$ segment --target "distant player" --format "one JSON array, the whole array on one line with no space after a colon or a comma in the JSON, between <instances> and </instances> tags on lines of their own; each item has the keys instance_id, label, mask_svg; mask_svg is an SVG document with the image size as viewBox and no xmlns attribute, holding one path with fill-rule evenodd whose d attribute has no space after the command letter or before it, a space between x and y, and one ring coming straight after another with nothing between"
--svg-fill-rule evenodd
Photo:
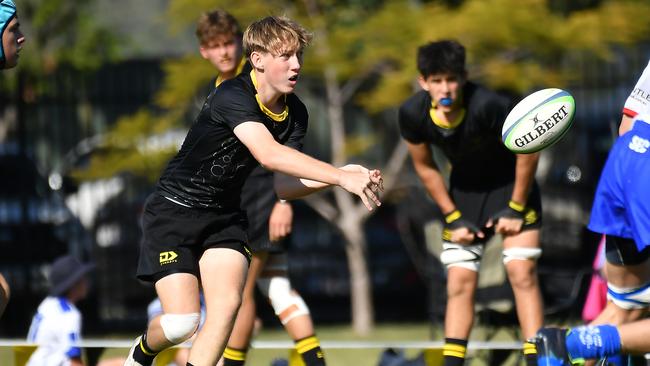
<instances>
[{"instance_id":1,"label":"distant player","mask_svg":"<svg viewBox=\"0 0 650 366\"><path fill-rule=\"evenodd\" d=\"M592 322L592 326L572 329L567 333L567 329L543 328L538 335L538 340L542 345L540 353L540 365L559 365L568 364L566 360L593 359L609 356L609 362L615 365L624 365L626 361L616 355L621 352L629 353L650 352L650 320L636 321L646 315L650 306L650 190L647 185L650 180L650 62L624 105L622 121L619 130L621 135L612 148L602 172L594 200L588 229L605 235L606 271L608 284L608 304L601 314Z\"/></svg>"},{"instance_id":2,"label":"distant player","mask_svg":"<svg viewBox=\"0 0 650 366\"><path fill-rule=\"evenodd\" d=\"M27 340L39 346L29 359L27 366L59 365L64 366L83 366L82 351L76 343L81 341L81 333L82 315L75 305L87 296L89 286L87 276L88 272L93 269L94 265L80 262L73 256L67 255L57 258L52 264L49 276L50 290L49 294L40 304L30 326Z\"/></svg>"},{"instance_id":3,"label":"distant player","mask_svg":"<svg viewBox=\"0 0 650 366\"><path fill-rule=\"evenodd\" d=\"M516 155L505 148L501 141L501 129L511 106L510 101L468 80L465 65L465 48L456 41L444 40L423 45L417 51L417 66L420 73L418 80L422 89L403 103L399 110L399 123L401 134L406 141L415 169L423 184L445 216L441 262L447 266L447 304L445 316L445 342L443 352L445 366L459 366L464 364L467 344L474 318L474 299L483 247L493 232L503 235L503 261L514 293L516 309L524 339L531 338L543 323L542 300L536 273L536 260L540 257L539 234L541 222L541 203L539 190L533 179L539 154ZM451 163L452 169L448 188L432 156L432 145L439 147ZM535 344L524 342L524 353L528 365L535 365Z\"/></svg>"},{"instance_id":4,"label":"distant player","mask_svg":"<svg viewBox=\"0 0 650 366\"><path fill-rule=\"evenodd\" d=\"M210 94L177 155L172 159L157 185L157 191L146 202L143 217L143 240L138 271L138 278L154 283L165 313L150 323L146 332L136 339L125 365L150 365L157 353L194 335L199 323L199 281L205 297L206 320L193 343L187 365L204 366L216 364L223 352L238 310L251 254L247 244L245 215L240 208L241 187L251 171L259 164L270 170L287 174L276 177L276 191L282 199L294 199L324 188L337 185L359 196L368 209L380 204L377 194L381 189L382 179L379 171L357 166L337 168L301 153L308 117L306 108L293 92L301 69L303 51L312 36L295 22L283 17L267 17L250 24L243 36L244 53L253 69L223 83Z\"/></svg>"}]
</instances>

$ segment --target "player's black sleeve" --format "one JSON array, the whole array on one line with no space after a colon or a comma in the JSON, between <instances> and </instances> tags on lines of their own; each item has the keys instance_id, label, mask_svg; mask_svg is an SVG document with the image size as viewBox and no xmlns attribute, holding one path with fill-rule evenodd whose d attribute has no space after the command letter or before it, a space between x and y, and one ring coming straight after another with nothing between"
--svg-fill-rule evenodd
<instances>
[{"instance_id":1,"label":"player's black sleeve","mask_svg":"<svg viewBox=\"0 0 650 366\"><path fill-rule=\"evenodd\" d=\"M425 142L424 138L424 134L419 130L419 118L415 116L408 104L404 104L399 108L398 117L398 122L401 136L406 140L411 143L417 144Z\"/></svg>"},{"instance_id":2,"label":"player's black sleeve","mask_svg":"<svg viewBox=\"0 0 650 366\"><path fill-rule=\"evenodd\" d=\"M292 102L293 113L292 120L294 121L293 128L289 137L285 145L293 148L299 151L303 150L304 143L304 139L307 132L308 124L308 113L306 108L304 104L297 100L294 106Z\"/></svg>"},{"instance_id":3,"label":"player's black sleeve","mask_svg":"<svg viewBox=\"0 0 650 366\"><path fill-rule=\"evenodd\" d=\"M212 120L224 122L231 130L243 122L257 122L264 123L260 114L258 105L254 95L243 87L234 83L224 83L221 87L216 90L214 96L211 101L211 108Z\"/></svg>"},{"instance_id":4,"label":"player's black sleeve","mask_svg":"<svg viewBox=\"0 0 650 366\"><path fill-rule=\"evenodd\" d=\"M509 98L496 94L492 94L491 98L485 99L484 106L485 120L490 122L490 130L494 131L497 137L501 138L502 127L508 114L513 107L513 102Z\"/></svg>"}]
</instances>

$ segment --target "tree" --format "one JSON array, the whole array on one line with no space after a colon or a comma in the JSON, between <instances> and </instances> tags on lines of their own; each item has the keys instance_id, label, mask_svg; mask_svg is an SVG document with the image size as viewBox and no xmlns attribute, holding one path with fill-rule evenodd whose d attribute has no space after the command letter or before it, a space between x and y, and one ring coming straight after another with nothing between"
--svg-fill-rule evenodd
<instances>
[{"instance_id":1,"label":"tree","mask_svg":"<svg viewBox=\"0 0 650 366\"><path fill-rule=\"evenodd\" d=\"M331 144L331 160L334 165L342 165L349 160L350 133L355 123L345 111L348 106L360 106L370 115L393 108L413 92L415 70L415 51L419 45L434 39L451 38L460 40L468 49L471 74L493 87L523 93L535 87L565 85L573 77L561 64L572 52L587 52L601 58L610 57L613 45L631 46L650 33L650 19L639 19L633 15L649 13L650 5L636 1L604 1L587 9L558 15L542 0L467 0L450 7L440 2L416 2L404 0L360 1L305 0L299 1L237 1L177 0L170 3L168 14L172 31L181 31L196 21L201 10L219 6L230 10L244 23L270 13L283 13L297 20L315 33L314 43L306 55L304 72L322 82ZM362 225L373 212L369 212L351 196L335 189L332 200L323 195L311 198L306 201L326 219L337 227L344 238L350 273L353 328L358 334L366 334L371 331L374 321L371 284L366 257L367 245ZM157 100L157 105L168 109L167 118L152 117L149 124L142 122L142 130L134 133L141 139L153 130L159 130L172 126L183 113L197 85L211 78L213 73L196 55L166 63L166 83ZM398 143L387 156L382 167L388 192L398 183L397 175L405 162L407 154L404 144ZM119 123L116 132L123 131L134 119L125 119ZM128 164L121 164L119 169L129 169ZM631 17L638 21L624 22ZM141 119L143 114L131 118Z\"/></svg>"}]
</instances>

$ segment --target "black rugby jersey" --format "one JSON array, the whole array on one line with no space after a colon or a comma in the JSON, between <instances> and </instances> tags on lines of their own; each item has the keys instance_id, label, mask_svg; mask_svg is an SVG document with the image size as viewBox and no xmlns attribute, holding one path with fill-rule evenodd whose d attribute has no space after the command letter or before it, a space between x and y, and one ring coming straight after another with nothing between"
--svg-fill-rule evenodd
<instances>
[{"instance_id":1,"label":"black rugby jersey","mask_svg":"<svg viewBox=\"0 0 650 366\"><path fill-rule=\"evenodd\" d=\"M466 112L462 122L454 128L447 129L437 126L430 117L430 112L432 99L427 91L419 91L404 102L400 108L398 120L402 137L412 143L428 143L438 146L443 152L452 165L450 184L456 188L477 189L493 187L514 181L516 156L505 147L501 140L501 130L506 117L513 105L510 100L472 82L467 82L462 90L463 106Z\"/></svg>"},{"instance_id":2,"label":"black rugby jersey","mask_svg":"<svg viewBox=\"0 0 650 366\"><path fill-rule=\"evenodd\" d=\"M250 121L263 123L278 142L301 151L304 137L307 129L308 115L306 108L295 94L287 95L288 116L282 122L275 122L261 110L255 97L256 92L249 73L243 73L232 79L225 81L210 93L176 156L171 160L158 182L157 188L162 195L187 206L198 208L210 208L224 210L239 210L241 190L245 180L252 170L259 165L245 145L235 136L233 129L239 124Z\"/></svg>"}]
</instances>

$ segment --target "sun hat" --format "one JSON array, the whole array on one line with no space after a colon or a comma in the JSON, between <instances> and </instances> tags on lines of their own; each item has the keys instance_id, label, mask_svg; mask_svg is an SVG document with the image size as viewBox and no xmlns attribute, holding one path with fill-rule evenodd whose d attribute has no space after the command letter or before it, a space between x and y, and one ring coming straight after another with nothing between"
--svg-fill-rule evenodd
<instances>
[{"instance_id":1,"label":"sun hat","mask_svg":"<svg viewBox=\"0 0 650 366\"><path fill-rule=\"evenodd\" d=\"M56 259L51 266L49 278L50 288L50 295L57 296L62 295L74 285L90 271L96 266L91 263L82 263L75 257L71 255L66 255Z\"/></svg>"},{"instance_id":2,"label":"sun hat","mask_svg":"<svg viewBox=\"0 0 650 366\"><path fill-rule=\"evenodd\" d=\"M11 21L16 15L16 6L12 0L0 0L0 62L5 62L5 56L1 38L6 28Z\"/></svg>"}]
</instances>

